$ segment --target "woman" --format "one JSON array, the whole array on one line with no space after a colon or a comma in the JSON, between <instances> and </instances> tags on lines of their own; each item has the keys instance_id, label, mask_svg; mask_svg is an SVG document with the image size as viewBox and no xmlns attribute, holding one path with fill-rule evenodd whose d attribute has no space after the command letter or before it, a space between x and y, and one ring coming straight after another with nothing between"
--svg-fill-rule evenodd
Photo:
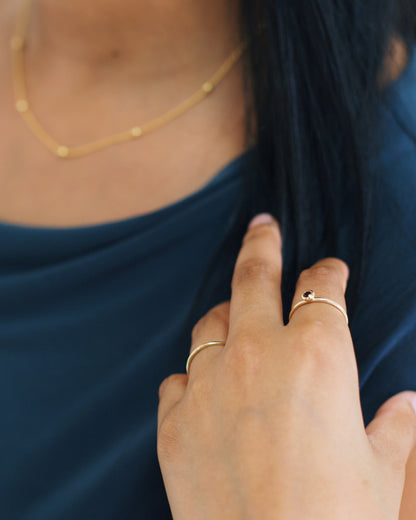
<instances>
[{"instance_id":1,"label":"woman","mask_svg":"<svg viewBox=\"0 0 416 520\"><path fill-rule=\"evenodd\" d=\"M237 255L250 217L263 210L278 217L283 237L283 314L287 320L299 272L326 255L345 259L351 272L347 297L350 325L360 371L361 397L365 421L369 423L378 407L392 394L415 387L413 335L415 303L413 273L415 262L413 219L415 147L413 21L410 2L288 2L233 2L184 0L169 3L132 0L57 3L50 0L35 0L26 12L26 2L6 0L1 9L4 43L0 66L4 91L0 103L2 131L0 182L1 290L2 450L0 500L4 518L50 519L65 518L168 518L170 514L156 458L157 388L166 375L183 371L193 325L215 305L230 298L230 284ZM244 40L248 48L213 90L208 88L213 74ZM170 109L200 90L208 95L198 104L186 103L174 121ZM107 135L111 144L96 151L90 143ZM126 127L131 142L112 144ZM81 157L71 157L75 146L88 144ZM153 122L162 115L153 131L143 132L147 122ZM35 116L47 133L32 123Z\"/></svg>"}]
</instances>

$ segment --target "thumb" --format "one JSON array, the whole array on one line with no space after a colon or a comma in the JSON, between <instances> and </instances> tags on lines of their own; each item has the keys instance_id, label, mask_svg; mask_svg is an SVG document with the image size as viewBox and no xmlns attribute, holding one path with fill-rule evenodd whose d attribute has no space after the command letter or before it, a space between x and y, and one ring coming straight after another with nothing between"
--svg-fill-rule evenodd
<instances>
[{"instance_id":1,"label":"thumb","mask_svg":"<svg viewBox=\"0 0 416 520\"><path fill-rule=\"evenodd\" d=\"M416 448L416 392L406 391L394 396L384 403L377 412L373 420L366 429L368 439L374 450L395 469L404 472L407 461L413 449Z\"/></svg>"}]
</instances>

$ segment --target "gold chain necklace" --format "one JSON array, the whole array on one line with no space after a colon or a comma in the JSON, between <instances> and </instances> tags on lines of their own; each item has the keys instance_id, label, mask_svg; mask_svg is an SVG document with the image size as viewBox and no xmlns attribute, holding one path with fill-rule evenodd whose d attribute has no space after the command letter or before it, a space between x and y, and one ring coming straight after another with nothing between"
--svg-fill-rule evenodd
<instances>
[{"instance_id":1,"label":"gold chain necklace","mask_svg":"<svg viewBox=\"0 0 416 520\"><path fill-rule=\"evenodd\" d=\"M71 147L58 142L45 130L33 112L28 99L25 77L24 54L31 8L32 0L26 0L18 17L14 33L10 41L12 56L13 80L15 103L15 108L35 136L54 154L60 158L74 158L84 156L115 144L137 139L177 118L192 108L211 94L221 81L237 62L247 47L246 43L242 42L231 54L214 74L193 94L165 113L141 125L136 125L125 131L82 145Z\"/></svg>"}]
</instances>

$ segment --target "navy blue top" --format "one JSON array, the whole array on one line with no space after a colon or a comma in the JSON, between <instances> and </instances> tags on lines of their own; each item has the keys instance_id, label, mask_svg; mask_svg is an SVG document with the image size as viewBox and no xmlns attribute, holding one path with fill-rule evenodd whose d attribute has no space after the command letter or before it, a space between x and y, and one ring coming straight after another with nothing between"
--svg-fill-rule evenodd
<instances>
[{"instance_id":1,"label":"navy blue top","mask_svg":"<svg viewBox=\"0 0 416 520\"><path fill-rule=\"evenodd\" d=\"M60 229L30 227L0 223L0 516L6 520L130 520L170 518L156 457L156 428L157 390L162 379L173 372L184 371L192 324L187 318L196 293L231 221L242 181L244 154L222 170L199 191L158 211L110 224ZM380 155L372 158L371 166L379 180L376 201L376 224L373 231L370 262L356 318L350 323L358 360L364 417L367 423L381 403L396 392L416 388L416 120L416 51L403 74L388 90L388 106L383 108L379 127L383 145ZM339 256L348 260L353 245L348 240L349 214L347 210L340 236ZM224 290L215 295L216 304L228 295L232 271L224 278Z\"/></svg>"}]
</instances>

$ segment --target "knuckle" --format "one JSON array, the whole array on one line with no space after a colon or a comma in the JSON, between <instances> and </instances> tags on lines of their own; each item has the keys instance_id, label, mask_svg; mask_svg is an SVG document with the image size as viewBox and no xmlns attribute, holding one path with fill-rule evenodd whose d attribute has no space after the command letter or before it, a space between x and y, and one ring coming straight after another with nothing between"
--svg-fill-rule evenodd
<instances>
[{"instance_id":1,"label":"knuckle","mask_svg":"<svg viewBox=\"0 0 416 520\"><path fill-rule=\"evenodd\" d=\"M159 460L165 464L173 462L181 457L181 438L182 434L181 429L181 424L176 418L174 414L169 414L159 426L157 438L157 451Z\"/></svg>"},{"instance_id":2,"label":"knuckle","mask_svg":"<svg viewBox=\"0 0 416 520\"><path fill-rule=\"evenodd\" d=\"M344 277L344 276L349 277L349 268L347 264L342 260L339 258L334 257L330 257L325 259L325 262L329 263L334 269L338 272L339 276Z\"/></svg>"},{"instance_id":3,"label":"knuckle","mask_svg":"<svg viewBox=\"0 0 416 520\"><path fill-rule=\"evenodd\" d=\"M240 328L239 332L235 337L233 343L236 351L237 349L240 352L245 352L250 355L257 353L261 347L264 342L257 331L251 327L247 326L245 330Z\"/></svg>"},{"instance_id":4,"label":"knuckle","mask_svg":"<svg viewBox=\"0 0 416 520\"><path fill-rule=\"evenodd\" d=\"M203 318L202 318L193 326L191 335L192 343L194 343L199 335L199 332L201 328Z\"/></svg>"},{"instance_id":5,"label":"knuckle","mask_svg":"<svg viewBox=\"0 0 416 520\"><path fill-rule=\"evenodd\" d=\"M223 363L226 373L233 373L249 375L257 372L259 363L265 350L265 345L262 339L251 331L240 331L224 353L223 359Z\"/></svg>"},{"instance_id":6,"label":"knuckle","mask_svg":"<svg viewBox=\"0 0 416 520\"><path fill-rule=\"evenodd\" d=\"M274 238L276 233L273 225L269 225L265 224L267 225L256 226L248 230L243 239L243 243L256 239Z\"/></svg>"},{"instance_id":7,"label":"knuckle","mask_svg":"<svg viewBox=\"0 0 416 520\"><path fill-rule=\"evenodd\" d=\"M411 439L416 441L416 418L414 409L410 402L406 400L402 400L396 404L396 417L394 421L396 425L398 425L402 435L400 436L403 441Z\"/></svg>"},{"instance_id":8,"label":"knuckle","mask_svg":"<svg viewBox=\"0 0 416 520\"><path fill-rule=\"evenodd\" d=\"M319 261L315 264L301 273L300 278L305 282L319 282L325 284L323 285L344 283L349 274L349 268L341 259L329 257Z\"/></svg>"},{"instance_id":9,"label":"knuckle","mask_svg":"<svg viewBox=\"0 0 416 520\"><path fill-rule=\"evenodd\" d=\"M192 329L191 337L193 344L201 335L201 331L215 323L222 325L224 328L228 328L229 314L230 302L227 301L219 304L210 309L206 314L199 319Z\"/></svg>"},{"instance_id":10,"label":"knuckle","mask_svg":"<svg viewBox=\"0 0 416 520\"><path fill-rule=\"evenodd\" d=\"M384 459L392 470L399 473L404 472L409 453L408 446L414 442L416 436L415 415L410 403L403 402L399 403L396 402L394 407L386 412L387 417L382 425L378 427L377 434L369 436L373 449L377 452L380 457Z\"/></svg>"},{"instance_id":11,"label":"knuckle","mask_svg":"<svg viewBox=\"0 0 416 520\"><path fill-rule=\"evenodd\" d=\"M163 380L159 387L159 399L160 399L165 395L171 391L172 391L173 387L179 385L179 383L182 387L183 381L183 374L178 374L176 373L169 376Z\"/></svg>"},{"instance_id":12,"label":"knuckle","mask_svg":"<svg viewBox=\"0 0 416 520\"><path fill-rule=\"evenodd\" d=\"M337 270L332 267L328 265L315 265L303 271L300 276L300 280L303 282L308 282L312 281L316 283L325 285L329 283L337 283L339 279L338 275Z\"/></svg>"},{"instance_id":13,"label":"knuckle","mask_svg":"<svg viewBox=\"0 0 416 520\"><path fill-rule=\"evenodd\" d=\"M319 344L324 339L326 334L325 327L324 323L317 319L307 318L299 324L296 329L297 333L298 342L302 345L306 345L306 346Z\"/></svg>"},{"instance_id":14,"label":"knuckle","mask_svg":"<svg viewBox=\"0 0 416 520\"><path fill-rule=\"evenodd\" d=\"M209 401L209 396L212 396L212 390L211 381L206 376L208 375L201 373L188 384L188 394L185 401L185 407L188 413L194 418L198 415L199 419L209 407L208 405Z\"/></svg>"},{"instance_id":15,"label":"knuckle","mask_svg":"<svg viewBox=\"0 0 416 520\"><path fill-rule=\"evenodd\" d=\"M217 305L210 310L206 316L214 320L227 325L229 320L230 302L228 301Z\"/></svg>"},{"instance_id":16,"label":"knuckle","mask_svg":"<svg viewBox=\"0 0 416 520\"><path fill-rule=\"evenodd\" d=\"M262 258L258 257L247 260L236 266L233 278L232 285L234 286L258 280L266 280L268 281L277 278L276 268L269 262Z\"/></svg>"},{"instance_id":17,"label":"knuckle","mask_svg":"<svg viewBox=\"0 0 416 520\"><path fill-rule=\"evenodd\" d=\"M311 366L315 373L316 369L322 375L326 373L332 374L335 368L334 364L338 361L337 356L334 355L334 349L331 348L330 340L326 331L324 323L319 320L313 319L308 319L297 327L295 343L294 347L302 366Z\"/></svg>"}]
</instances>

